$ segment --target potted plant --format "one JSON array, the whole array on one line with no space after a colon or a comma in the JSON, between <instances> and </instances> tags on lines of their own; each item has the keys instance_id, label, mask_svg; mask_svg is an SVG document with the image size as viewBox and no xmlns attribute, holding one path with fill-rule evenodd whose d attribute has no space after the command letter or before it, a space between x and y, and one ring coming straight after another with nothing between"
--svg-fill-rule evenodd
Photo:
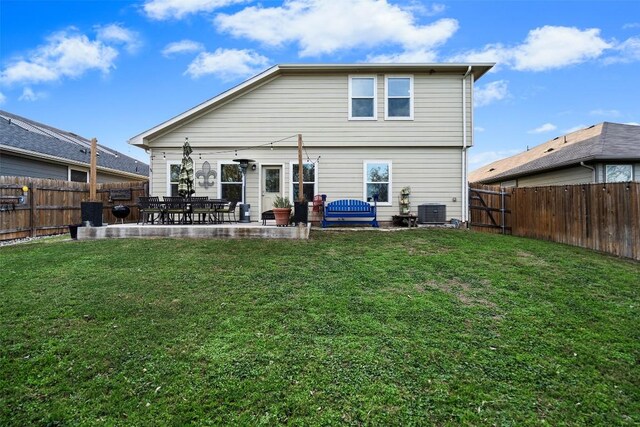
<instances>
[{"instance_id":1,"label":"potted plant","mask_svg":"<svg viewBox=\"0 0 640 427\"><path fill-rule=\"evenodd\" d=\"M282 197L278 195L274 198L273 207L273 212L275 217L276 225L279 226L288 226L291 213L292 207L290 200L286 197Z\"/></svg>"}]
</instances>

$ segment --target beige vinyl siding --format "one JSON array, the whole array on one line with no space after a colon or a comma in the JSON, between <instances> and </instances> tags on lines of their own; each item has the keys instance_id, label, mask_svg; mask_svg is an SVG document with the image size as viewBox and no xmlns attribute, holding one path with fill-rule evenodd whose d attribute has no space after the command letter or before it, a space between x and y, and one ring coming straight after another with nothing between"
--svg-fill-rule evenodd
<instances>
[{"instance_id":1,"label":"beige vinyl siding","mask_svg":"<svg viewBox=\"0 0 640 427\"><path fill-rule=\"evenodd\" d=\"M412 188L412 211L416 214L418 205L424 203L439 203L447 205L447 218L461 218L462 182L461 148L463 143L462 114L462 75L430 74L414 74L414 120L385 120L384 74L377 74L377 120L349 120L348 73L343 74L285 75L274 79L214 109L195 117L183 125L150 141L152 177L151 191L155 196L167 195L167 161L180 161L185 137L189 137L196 172L202 169L205 160L217 174L214 186L204 189L201 179L196 179L196 195L218 197L219 162L242 158L255 159L258 164L283 165L285 195L291 198L290 161L297 161L297 133L302 134L305 147L304 160L308 154L313 162L321 155L317 176L318 193L327 195L330 200L345 198L364 199L363 161L390 161L392 165L392 206L380 206L380 219L386 221L399 212L398 197L400 189L406 185ZM247 202L252 205L252 220L257 221L260 212L272 208L260 205L259 170L247 172ZM471 77L467 85L467 144L472 142ZM273 152L268 147L238 151L238 156L220 151L268 143L289 136L294 138L274 144Z\"/></svg>"},{"instance_id":2,"label":"beige vinyl siding","mask_svg":"<svg viewBox=\"0 0 640 427\"><path fill-rule=\"evenodd\" d=\"M553 185L564 185L588 183L593 182L593 174L591 170L583 167L572 167L565 169L559 170L523 177L517 179L518 187L546 186Z\"/></svg>"},{"instance_id":3,"label":"beige vinyl siding","mask_svg":"<svg viewBox=\"0 0 640 427\"><path fill-rule=\"evenodd\" d=\"M379 206L379 220L387 221L399 211L398 199L400 188L407 186L412 187L411 204L412 212L417 213L418 205L424 203L438 203L447 205L447 217L460 219L461 215L461 158L459 149L442 147L436 148L327 148L307 150L313 162L320 156L317 169L318 194L327 194L329 200L348 198L364 200L364 181L363 162L380 160L392 162L392 183L391 206ZM297 162L297 150L290 148L281 148L272 150L266 149L240 151L238 156L256 160L257 165L283 165L284 191L286 196L291 197L291 187L290 162ZM218 171L214 186L205 189L200 178L195 181L196 196L218 197L219 162L233 160L233 154L213 154L214 149L201 150L202 160L198 159L200 151L194 151L193 157L195 172L201 170L204 161L208 161L213 169ZM167 160L158 155L152 159L153 177L152 195L166 196L166 163L181 158L181 151L177 149L166 153ZM260 205L259 168L255 171L247 170L247 200L252 206L252 221L258 221L260 212L273 208Z\"/></svg>"},{"instance_id":4,"label":"beige vinyl siding","mask_svg":"<svg viewBox=\"0 0 640 427\"><path fill-rule=\"evenodd\" d=\"M187 135L192 146L249 146L273 140L296 133L303 133L306 145L372 147L377 146L462 146L462 77L457 75L442 75L414 74L414 120L408 121L384 120L384 74L378 74L378 121L353 121L348 119L348 74L331 75L288 75L279 77L219 107L196 118L170 133L150 141L150 146L156 149L177 147ZM471 88L469 84L468 100L470 105ZM471 109L469 105L467 118L471 119ZM471 143L471 122L468 128ZM294 147L295 139L289 144Z\"/></svg>"}]
</instances>

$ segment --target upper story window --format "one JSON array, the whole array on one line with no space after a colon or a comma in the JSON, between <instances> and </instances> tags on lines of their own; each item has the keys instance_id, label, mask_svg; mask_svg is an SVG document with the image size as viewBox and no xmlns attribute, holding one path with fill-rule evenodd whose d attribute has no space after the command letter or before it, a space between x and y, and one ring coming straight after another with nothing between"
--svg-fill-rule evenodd
<instances>
[{"instance_id":1,"label":"upper story window","mask_svg":"<svg viewBox=\"0 0 640 427\"><path fill-rule=\"evenodd\" d=\"M376 109L377 99L376 92L377 80L376 76L349 76L349 120L377 120L377 113Z\"/></svg>"},{"instance_id":2,"label":"upper story window","mask_svg":"<svg viewBox=\"0 0 640 427\"><path fill-rule=\"evenodd\" d=\"M633 168L631 164L619 164L617 165L606 165L606 182L628 182L633 180Z\"/></svg>"},{"instance_id":3,"label":"upper story window","mask_svg":"<svg viewBox=\"0 0 640 427\"><path fill-rule=\"evenodd\" d=\"M413 106L414 102L413 95L413 76L387 76L385 79L385 119L390 120L413 120Z\"/></svg>"}]
</instances>

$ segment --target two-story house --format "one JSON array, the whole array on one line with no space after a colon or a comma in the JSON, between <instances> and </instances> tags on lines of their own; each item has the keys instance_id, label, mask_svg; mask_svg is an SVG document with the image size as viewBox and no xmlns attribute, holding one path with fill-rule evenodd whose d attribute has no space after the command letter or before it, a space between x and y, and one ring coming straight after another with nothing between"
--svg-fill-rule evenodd
<instances>
[{"instance_id":1,"label":"two-story house","mask_svg":"<svg viewBox=\"0 0 640 427\"><path fill-rule=\"evenodd\" d=\"M446 217L467 220L467 151L473 144L473 84L491 68L492 64L286 64L275 66L199 105L130 139L130 143L150 151L150 190L153 195L162 196L176 194L183 144L187 138L193 150L192 157L196 174L195 195L231 199L251 204L253 212L270 210L276 194L296 199L298 190L298 134L302 134L304 166L303 193L310 202L315 194L326 194L329 200L348 198L370 200L374 192L379 194L378 219L387 222L399 211L399 194L402 187L410 187L413 212L422 203L446 204ZM247 172L245 181L235 160L242 158L254 160ZM245 189L247 201L240 200Z\"/></svg>"}]
</instances>

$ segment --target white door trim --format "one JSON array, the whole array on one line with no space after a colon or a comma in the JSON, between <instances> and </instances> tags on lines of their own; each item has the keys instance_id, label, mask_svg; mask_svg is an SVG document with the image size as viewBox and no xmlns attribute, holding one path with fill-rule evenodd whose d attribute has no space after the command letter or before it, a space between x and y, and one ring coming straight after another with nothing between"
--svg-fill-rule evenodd
<instances>
[{"instance_id":1,"label":"white door trim","mask_svg":"<svg viewBox=\"0 0 640 427\"><path fill-rule=\"evenodd\" d=\"M258 210L260 214L264 211L262 206L262 202L263 198L262 193L263 189L262 187L263 167L281 167L282 172L281 177L281 196L285 197L284 196L284 192L285 186L287 181L285 176L286 172L285 163L259 163L258 189L258 195L259 193L258 202Z\"/></svg>"}]
</instances>

